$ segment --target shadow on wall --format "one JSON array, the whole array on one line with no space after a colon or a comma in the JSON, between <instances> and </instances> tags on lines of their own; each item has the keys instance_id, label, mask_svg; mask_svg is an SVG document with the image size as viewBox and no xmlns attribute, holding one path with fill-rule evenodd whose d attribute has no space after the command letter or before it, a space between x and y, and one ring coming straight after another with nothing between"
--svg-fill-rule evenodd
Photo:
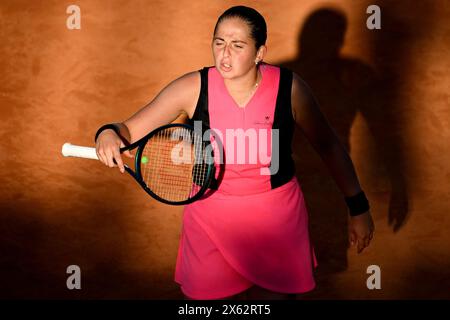
<instances>
[{"instance_id":1,"label":"shadow on wall","mask_svg":"<svg viewBox=\"0 0 450 320\"><path fill-rule=\"evenodd\" d=\"M299 54L294 60L278 62L301 76L312 89L319 103L320 107L349 153L351 152L350 134L353 123L358 112L362 115L370 131L378 159L374 159L377 172L381 172L389 183L385 199L389 201L388 220L394 233L404 226L408 213L408 197L405 179L403 148L400 138L399 120L401 113L392 97L396 95L395 88L385 82L390 78L389 74L377 73L368 65L357 59L344 56L340 54L347 27L347 20L344 13L334 8L321 8L311 13L305 21L298 38ZM293 147L298 177L304 191L310 214L310 231L319 261L317 278L318 290L324 290L325 297L332 284L324 284L329 275L345 270L347 266L348 233L347 228L347 210L340 191L319 157L297 129ZM362 185L364 190L371 187Z\"/></svg>"}]
</instances>

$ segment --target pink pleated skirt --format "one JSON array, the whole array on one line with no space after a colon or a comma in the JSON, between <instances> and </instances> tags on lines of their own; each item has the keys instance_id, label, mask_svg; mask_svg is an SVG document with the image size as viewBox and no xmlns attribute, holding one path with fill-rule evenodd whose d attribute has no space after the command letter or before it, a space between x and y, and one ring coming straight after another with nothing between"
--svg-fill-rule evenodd
<instances>
[{"instance_id":1,"label":"pink pleated skirt","mask_svg":"<svg viewBox=\"0 0 450 320\"><path fill-rule=\"evenodd\" d=\"M193 299L220 299L237 294L255 285L259 286L271 291L282 293L302 293L312 290L315 286L313 271L317 264L313 249L310 243L308 227L308 214L301 188L295 176L291 181L275 189L266 192L244 196L224 194L218 191L206 198L185 206L183 217L182 228L174 279L180 286L183 293Z\"/></svg>"}]
</instances>

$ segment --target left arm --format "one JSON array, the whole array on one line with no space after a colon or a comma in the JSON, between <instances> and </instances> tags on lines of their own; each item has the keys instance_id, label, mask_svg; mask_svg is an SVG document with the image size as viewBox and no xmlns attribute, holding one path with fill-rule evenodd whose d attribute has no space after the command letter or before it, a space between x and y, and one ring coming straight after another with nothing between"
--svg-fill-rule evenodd
<instances>
[{"instance_id":1,"label":"left arm","mask_svg":"<svg viewBox=\"0 0 450 320\"><path fill-rule=\"evenodd\" d=\"M309 88L303 80L294 73L292 89L292 106L293 116L298 127L300 128L307 139L324 162L345 197L349 197L358 193L362 190L359 182L352 162L346 150L325 117L321 112L317 103Z\"/></svg>"},{"instance_id":2,"label":"left arm","mask_svg":"<svg viewBox=\"0 0 450 320\"><path fill-rule=\"evenodd\" d=\"M335 181L345 197L350 197L355 195L362 191L350 156L323 114L322 114L318 105L308 86L299 76L294 73L291 96L293 117L296 123L326 165ZM350 220L349 232L350 242L353 244L358 244L358 253L362 251L369 243L373 234L373 223L369 210L365 213L357 216L353 216Z\"/></svg>"}]
</instances>

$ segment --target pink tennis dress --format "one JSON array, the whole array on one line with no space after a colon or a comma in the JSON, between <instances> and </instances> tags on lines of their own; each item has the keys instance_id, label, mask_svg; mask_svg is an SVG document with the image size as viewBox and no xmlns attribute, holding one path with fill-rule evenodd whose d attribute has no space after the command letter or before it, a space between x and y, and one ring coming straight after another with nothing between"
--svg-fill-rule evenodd
<instances>
[{"instance_id":1,"label":"pink tennis dress","mask_svg":"<svg viewBox=\"0 0 450 320\"><path fill-rule=\"evenodd\" d=\"M286 135L292 136L293 121L290 106L290 97L292 78L281 76L281 71L289 75L285 69L263 63L260 67L262 79L254 95L244 108L239 107L228 92L220 73L214 67L202 69L202 88L196 115L213 129L221 133L226 161L222 179L217 191L208 196L184 207L182 228L175 273L175 280L185 295L194 299L220 299L237 294L255 285L280 293L302 293L312 290L315 286L313 272L316 262L308 233L308 214L301 188L292 170L293 162L290 157L290 145L276 142L272 130L279 129L279 139L290 142L292 138L286 139ZM274 152L279 153L279 159L274 163ZM278 150L274 149L275 144L279 145ZM270 174L270 165L274 171Z\"/></svg>"}]
</instances>

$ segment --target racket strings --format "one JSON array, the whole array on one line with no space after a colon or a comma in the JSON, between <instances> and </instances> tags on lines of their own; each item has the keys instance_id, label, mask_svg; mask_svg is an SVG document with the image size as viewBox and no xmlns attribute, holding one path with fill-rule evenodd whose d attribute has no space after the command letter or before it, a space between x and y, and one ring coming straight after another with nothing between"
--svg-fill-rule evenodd
<instances>
[{"instance_id":1,"label":"racket strings","mask_svg":"<svg viewBox=\"0 0 450 320\"><path fill-rule=\"evenodd\" d=\"M201 161L194 165L193 175L194 183L198 186L203 186L205 181L206 177L207 164L203 161ZM204 159L203 156L204 149L203 146L204 146L201 140L201 137L197 135L194 135L194 141L195 155L196 159Z\"/></svg>"},{"instance_id":2,"label":"racket strings","mask_svg":"<svg viewBox=\"0 0 450 320\"><path fill-rule=\"evenodd\" d=\"M206 181L206 176L208 168L208 164L203 161L204 145L200 137L187 128L171 127L160 131L147 141L142 153L142 157L146 159L145 163L141 161L141 175L144 182L151 191L160 197L169 201L177 202L189 199L197 194ZM197 158L202 161L196 161Z\"/></svg>"}]
</instances>

